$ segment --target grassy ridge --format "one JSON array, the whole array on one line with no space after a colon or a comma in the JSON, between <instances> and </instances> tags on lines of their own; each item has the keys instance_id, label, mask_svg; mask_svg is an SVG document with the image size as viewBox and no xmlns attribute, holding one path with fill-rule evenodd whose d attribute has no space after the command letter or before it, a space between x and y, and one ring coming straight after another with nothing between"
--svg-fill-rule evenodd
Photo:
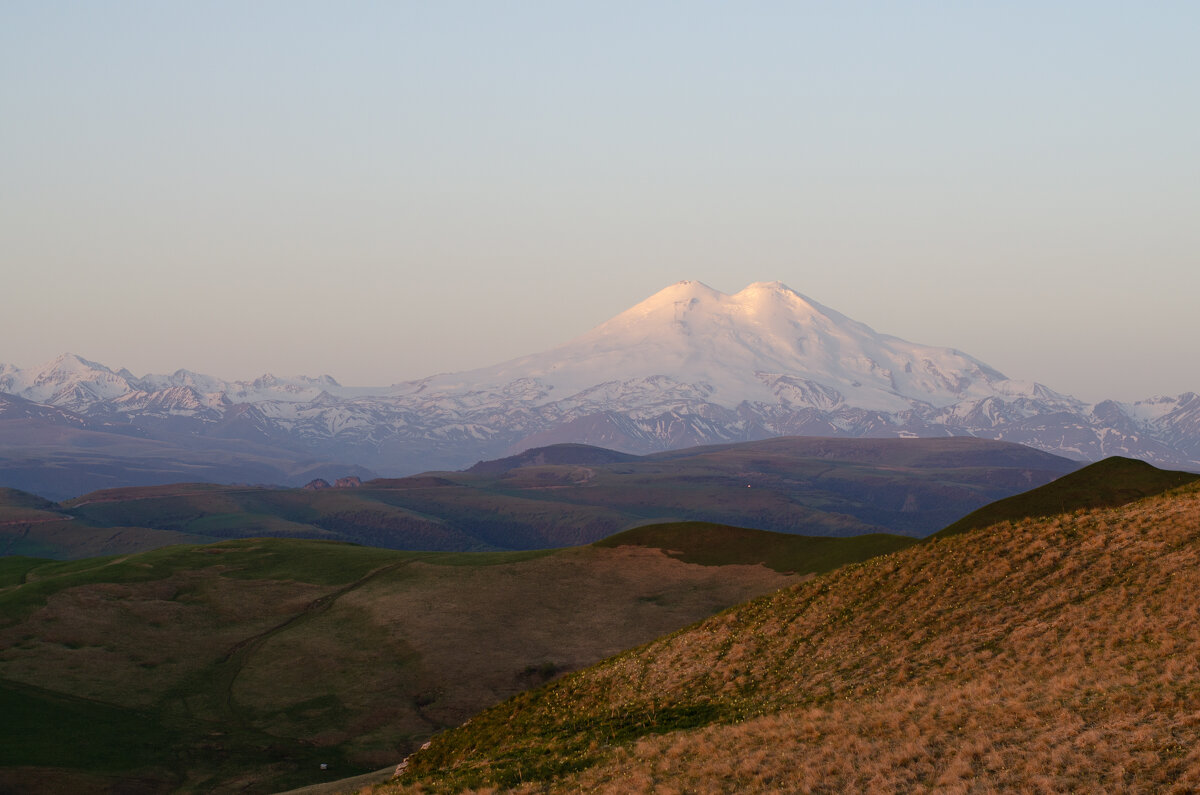
<instances>
[{"instance_id":1,"label":"grassy ridge","mask_svg":"<svg viewBox=\"0 0 1200 795\"><path fill-rule=\"evenodd\" d=\"M989 531L944 538L849 566L754 601L487 710L409 759L404 780L377 792L437 792L496 786L518 792L637 791L916 791L1017 790L1188 791L1200 785L1200 666L1200 606L1200 489L1195 485L1114 508L1000 524Z\"/></svg>"},{"instance_id":2,"label":"grassy ridge","mask_svg":"<svg viewBox=\"0 0 1200 795\"><path fill-rule=\"evenodd\" d=\"M845 538L816 537L772 532L700 522L684 522L647 525L619 533L595 543L599 547L616 547L624 545L658 548L677 559L689 563L712 566L735 564L753 565L760 564L779 572L801 574L822 573L846 564L897 551L917 543L916 539L886 534L870 534Z\"/></svg>"},{"instance_id":3,"label":"grassy ridge","mask_svg":"<svg viewBox=\"0 0 1200 795\"><path fill-rule=\"evenodd\" d=\"M937 533L936 537L946 537L1002 522L1067 513L1078 510L1119 506L1200 480L1200 474L1159 469L1143 461L1117 456L1113 456L1087 466L1040 487L994 502L962 518Z\"/></svg>"},{"instance_id":4,"label":"grassy ridge","mask_svg":"<svg viewBox=\"0 0 1200 795\"><path fill-rule=\"evenodd\" d=\"M36 495L16 489L4 487L0 487L0 508L24 508L37 510L54 509L54 503Z\"/></svg>"}]
</instances>

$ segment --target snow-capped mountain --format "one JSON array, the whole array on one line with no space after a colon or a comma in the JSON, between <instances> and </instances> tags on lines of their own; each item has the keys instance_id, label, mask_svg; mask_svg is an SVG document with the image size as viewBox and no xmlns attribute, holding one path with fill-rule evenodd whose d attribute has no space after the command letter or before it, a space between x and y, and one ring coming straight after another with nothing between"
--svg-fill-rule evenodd
<instances>
[{"instance_id":1,"label":"snow-capped mountain","mask_svg":"<svg viewBox=\"0 0 1200 795\"><path fill-rule=\"evenodd\" d=\"M583 402L647 398L656 403L664 389L733 409L742 403L807 405L827 410L847 406L894 413L926 406L940 407L996 395L1070 400L1038 385L1011 381L987 365L956 350L919 345L883 335L776 282L752 284L735 295L727 295L696 281L683 281L665 289L578 338L557 348L488 368L418 381L423 389L449 392L499 387L527 379L546 389L543 404L574 397ZM633 392L615 387L629 384Z\"/></svg>"},{"instance_id":2,"label":"snow-capped mountain","mask_svg":"<svg viewBox=\"0 0 1200 795\"><path fill-rule=\"evenodd\" d=\"M310 402L327 390L350 395L356 390L345 390L330 376L281 378L268 374L249 382L230 382L181 369L169 375L149 375L139 379L127 370L114 371L104 365L67 353L35 370L22 370L6 364L0 364L0 391L35 402L62 408L87 411L97 405L114 400L136 406L139 396L160 396L166 392L172 392L185 402L197 401L205 405L271 401Z\"/></svg>"},{"instance_id":3,"label":"snow-capped mountain","mask_svg":"<svg viewBox=\"0 0 1200 795\"><path fill-rule=\"evenodd\" d=\"M1117 454L1139 457L1161 465L1200 469L1200 397L1192 393L1128 403L1109 401L1091 405L1037 383L1010 379L984 363L958 350L920 345L883 335L776 282L753 284L730 296L692 280L671 286L577 338L555 348L490 367L374 389L343 387L327 376L230 382L186 371L140 377L67 354L33 372L0 364L0 392L107 424L159 439L247 439L279 449L361 464L390 475L463 465L553 442L583 442L639 453L697 444L751 440L777 435L881 436L970 435L1012 441L1083 460Z\"/></svg>"}]
</instances>

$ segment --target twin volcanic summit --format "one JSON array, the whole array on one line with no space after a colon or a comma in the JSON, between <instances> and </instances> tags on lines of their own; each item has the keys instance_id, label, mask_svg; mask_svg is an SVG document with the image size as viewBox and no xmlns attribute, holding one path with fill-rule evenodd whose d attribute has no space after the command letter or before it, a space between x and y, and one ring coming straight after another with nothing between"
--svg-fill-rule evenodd
<instances>
[{"instance_id":1,"label":"twin volcanic summit","mask_svg":"<svg viewBox=\"0 0 1200 795\"><path fill-rule=\"evenodd\" d=\"M969 435L1015 442L1080 460L1121 454L1172 467L1200 468L1200 397L1193 393L1126 403L1112 401L1090 404L1036 383L1014 380L958 350L919 345L877 332L776 282L755 283L730 296L694 280L672 285L565 345L490 367L376 388L345 388L331 378L260 378L250 382L230 382L187 371L139 377L67 354L35 371L0 364L0 445L25 451L25 474L39 455L46 462L82 448L108 466L112 482L149 482L153 473L121 473L122 462L148 457L190 468L193 479L300 482L307 477L348 475L353 464L387 476L461 467L536 446L577 441L635 453L787 435L870 437Z\"/></svg>"}]
</instances>

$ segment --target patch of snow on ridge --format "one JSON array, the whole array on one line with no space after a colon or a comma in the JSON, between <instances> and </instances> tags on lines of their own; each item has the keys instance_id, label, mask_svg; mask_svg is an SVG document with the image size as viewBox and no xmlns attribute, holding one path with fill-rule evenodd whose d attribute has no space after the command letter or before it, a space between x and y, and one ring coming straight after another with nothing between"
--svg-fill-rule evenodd
<instances>
[{"instance_id":1,"label":"patch of snow on ridge","mask_svg":"<svg viewBox=\"0 0 1200 795\"><path fill-rule=\"evenodd\" d=\"M1186 402L1189 397L1195 397L1190 393L1185 393L1177 397L1163 396L1156 396L1131 403L1120 402L1116 404L1129 416L1139 420L1148 421L1158 420L1170 414L1178 409Z\"/></svg>"}]
</instances>

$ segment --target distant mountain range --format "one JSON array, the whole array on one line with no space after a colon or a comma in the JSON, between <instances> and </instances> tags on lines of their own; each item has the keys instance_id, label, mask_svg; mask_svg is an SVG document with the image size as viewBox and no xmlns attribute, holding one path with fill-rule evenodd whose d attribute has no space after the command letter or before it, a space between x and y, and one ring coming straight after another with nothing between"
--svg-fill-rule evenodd
<instances>
[{"instance_id":1,"label":"distant mountain range","mask_svg":"<svg viewBox=\"0 0 1200 795\"><path fill-rule=\"evenodd\" d=\"M477 461L562 442L586 443L638 454L704 444L754 440L783 435L867 437L971 436L1015 442L1083 461L1121 454L1165 466L1200 469L1200 397L1192 392L1125 403L1110 400L1091 404L1037 383L1015 380L958 350L919 345L877 332L776 282L753 284L731 296L692 280L676 283L563 346L486 368L376 388L346 388L327 376L226 381L188 371L140 377L68 354L33 371L0 364L0 483L36 491L39 463L82 451L107 465L105 480L81 478L76 491L166 480L120 471L146 457L129 449L151 443L164 468L192 469L200 476L171 479L269 480L297 485L309 478L359 474L401 475L436 469L458 469Z\"/></svg>"}]
</instances>

